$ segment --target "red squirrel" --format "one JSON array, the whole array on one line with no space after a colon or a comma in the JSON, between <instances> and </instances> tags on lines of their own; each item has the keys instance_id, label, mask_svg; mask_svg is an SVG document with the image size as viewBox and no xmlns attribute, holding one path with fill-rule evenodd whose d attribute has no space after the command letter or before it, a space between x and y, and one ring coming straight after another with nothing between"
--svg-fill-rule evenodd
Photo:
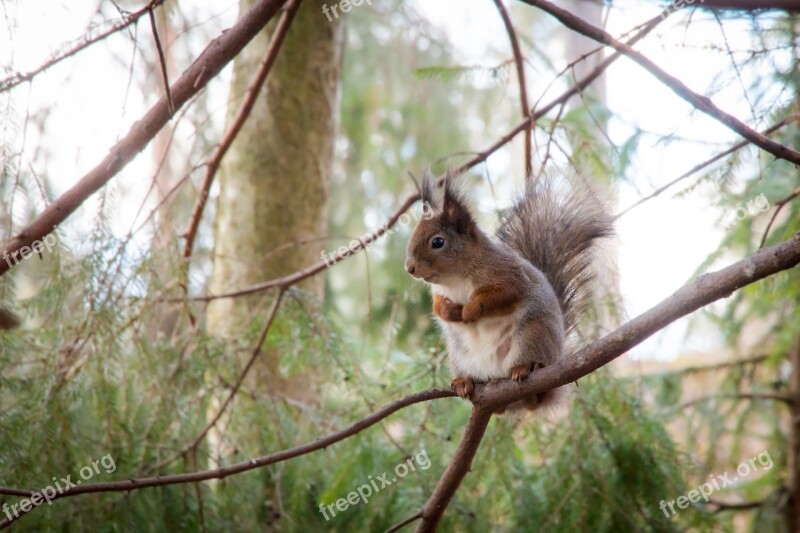
<instances>
[{"instance_id":1,"label":"red squirrel","mask_svg":"<svg viewBox=\"0 0 800 533\"><path fill-rule=\"evenodd\" d=\"M582 310L589 298L594 241L613 234L613 220L599 190L576 178L559 181L546 177L529 182L521 198L502 216L496 235L492 237L480 229L471 213L465 194L450 175L446 176L443 196L440 201L434 196L438 181L427 172L421 187L422 200L433 209L434 215L420 221L410 238L405 265L409 274L428 283L433 291L433 313L441 328L448 352L453 389L461 398L468 398L474 390L474 383L505 378L520 381L537 369L554 363L564 357L565 341L575 327ZM510 410L533 409L557 402L567 389L562 387L510 405Z\"/></svg>"}]
</instances>

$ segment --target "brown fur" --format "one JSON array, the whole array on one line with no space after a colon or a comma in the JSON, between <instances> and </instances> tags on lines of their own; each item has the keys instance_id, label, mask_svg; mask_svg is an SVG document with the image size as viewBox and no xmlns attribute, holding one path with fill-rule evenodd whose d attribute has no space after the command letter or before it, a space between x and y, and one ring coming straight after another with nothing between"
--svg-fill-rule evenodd
<instances>
[{"instance_id":1,"label":"brown fur","mask_svg":"<svg viewBox=\"0 0 800 533\"><path fill-rule=\"evenodd\" d=\"M504 315L511 313L520 303L520 294L516 292L509 286L505 286L497 284L492 284L479 287L473 293L470 299L463 308L462 315L462 321L467 323L476 321L482 317L486 317Z\"/></svg>"},{"instance_id":2,"label":"brown fur","mask_svg":"<svg viewBox=\"0 0 800 533\"><path fill-rule=\"evenodd\" d=\"M611 219L595 191L586 184L572 184L564 196L559 196L556 185L546 179L530 185L525 195L503 218L496 239L488 235L476 225L463 191L455 185L453 176L447 175L442 200L435 199L436 180L429 173L423 178L422 197L435 210L434 217L421 220L412 235L408 246L406 268L410 274L431 284L434 289L433 311L440 323L447 343L454 389L463 397L471 393L473 379L512 378L519 381L537 368L555 363L563 357L565 337L575 324L582 304L586 302L593 240L611 234ZM539 408L547 399L559 396L552 391L511 405L509 410ZM443 245L434 249L434 243Z\"/></svg>"},{"instance_id":3,"label":"brown fur","mask_svg":"<svg viewBox=\"0 0 800 533\"><path fill-rule=\"evenodd\" d=\"M459 304L455 304L450 300L440 295L434 295L433 304L433 311L437 316L446 321L457 322L462 321L462 312L463 306Z\"/></svg>"}]
</instances>

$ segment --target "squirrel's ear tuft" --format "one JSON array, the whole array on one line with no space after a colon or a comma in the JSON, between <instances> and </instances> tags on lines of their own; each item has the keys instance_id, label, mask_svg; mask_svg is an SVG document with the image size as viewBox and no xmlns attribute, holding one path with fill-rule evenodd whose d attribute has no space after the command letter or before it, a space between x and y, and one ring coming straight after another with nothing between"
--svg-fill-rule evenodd
<instances>
[{"instance_id":1,"label":"squirrel's ear tuft","mask_svg":"<svg viewBox=\"0 0 800 533\"><path fill-rule=\"evenodd\" d=\"M475 232L476 228L476 224L471 214L466 196L456 183L456 176L448 171L445 178L445 188L442 212L442 222L446 225L453 227L459 233L472 236Z\"/></svg>"},{"instance_id":2,"label":"squirrel's ear tuft","mask_svg":"<svg viewBox=\"0 0 800 533\"><path fill-rule=\"evenodd\" d=\"M437 178L431 173L430 169L426 169L423 173L421 188L421 198L424 203L435 209L439 207L435 197L435 191L437 187Z\"/></svg>"}]
</instances>

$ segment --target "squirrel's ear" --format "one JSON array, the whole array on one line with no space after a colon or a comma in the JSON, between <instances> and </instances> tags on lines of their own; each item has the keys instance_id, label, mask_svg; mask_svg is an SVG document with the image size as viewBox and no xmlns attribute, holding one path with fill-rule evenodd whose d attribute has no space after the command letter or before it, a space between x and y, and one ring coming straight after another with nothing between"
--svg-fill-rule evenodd
<instances>
[{"instance_id":1,"label":"squirrel's ear","mask_svg":"<svg viewBox=\"0 0 800 533\"><path fill-rule=\"evenodd\" d=\"M448 171L445 178L445 188L442 212L442 222L447 225L454 227L458 233L474 236L477 228L474 220L469 209L468 203L463 192L458 187L455 183L455 177Z\"/></svg>"},{"instance_id":2,"label":"squirrel's ear","mask_svg":"<svg viewBox=\"0 0 800 533\"><path fill-rule=\"evenodd\" d=\"M421 188L421 198L424 203L435 209L439 207L435 197L435 192L437 184L437 179L430 171L430 169L426 169L423 173Z\"/></svg>"}]
</instances>

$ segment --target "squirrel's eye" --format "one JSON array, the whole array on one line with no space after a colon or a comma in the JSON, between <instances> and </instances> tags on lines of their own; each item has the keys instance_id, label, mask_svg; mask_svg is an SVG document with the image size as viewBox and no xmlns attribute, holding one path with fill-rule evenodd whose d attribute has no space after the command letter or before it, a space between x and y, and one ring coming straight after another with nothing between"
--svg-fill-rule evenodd
<instances>
[{"instance_id":1,"label":"squirrel's eye","mask_svg":"<svg viewBox=\"0 0 800 533\"><path fill-rule=\"evenodd\" d=\"M445 243L444 239L441 237L437 237L432 238L431 245L433 249L439 249L443 247Z\"/></svg>"}]
</instances>

